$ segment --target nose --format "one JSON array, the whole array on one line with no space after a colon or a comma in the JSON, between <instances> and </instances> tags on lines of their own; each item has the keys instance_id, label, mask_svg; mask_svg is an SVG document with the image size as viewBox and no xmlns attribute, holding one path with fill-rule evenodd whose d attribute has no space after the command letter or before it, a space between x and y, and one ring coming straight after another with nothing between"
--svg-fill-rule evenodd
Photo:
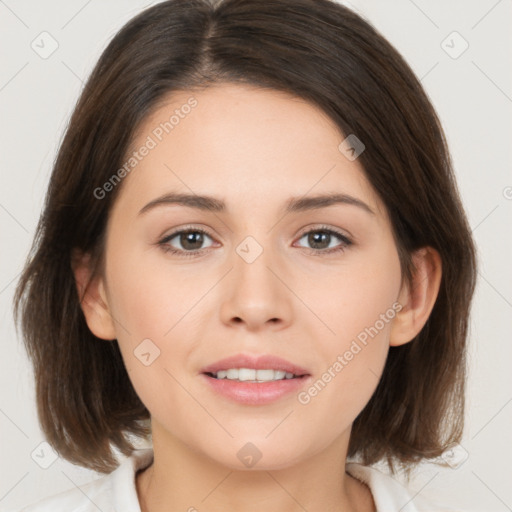
<instances>
[{"instance_id":1,"label":"nose","mask_svg":"<svg viewBox=\"0 0 512 512\"><path fill-rule=\"evenodd\" d=\"M249 331L254 332L265 329L281 330L292 322L292 294L286 280L290 280L283 268L279 263L279 258L269 250L265 249L254 261L245 259L235 252L232 259L233 263L233 268L224 281L220 313L223 323L232 327L244 328Z\"/></svg>"}]
</instances>

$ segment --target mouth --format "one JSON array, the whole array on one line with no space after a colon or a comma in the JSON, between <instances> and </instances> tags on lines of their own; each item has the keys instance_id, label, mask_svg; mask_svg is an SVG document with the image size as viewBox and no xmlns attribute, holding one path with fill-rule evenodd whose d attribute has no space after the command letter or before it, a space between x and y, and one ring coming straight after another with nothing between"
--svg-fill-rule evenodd
<instances>
[{"instance_id":1,"label":"mouth","mask_svg":"<svg viewBox=\"0 0 512 512\"><path fill-rule=\"evenodd\" d=\"M271 382L294 379L300 379L309 376L309 374L304 374L298 375L293 373L280 370L266 369L242 368L232 368L225 370L220 370L217 372L204 372L204 374L211 378L219 380L227 380L236 382L259 383Z\"/></svg>"},{"instance_id":2,"label":"mouth","mask_svg":"<svg viewBox=\"0 0 512 512\"><path fill-rule=\"evenodd\" d=\"M311 374L308 370L298 365L280 357L268 354L261 355L255 354L237 354L218 361L201 369L201 373L205 374L212 378L220 380L224 379L242 382L265 382L292 379L298 379Z\"/></svg>"},{"instance_id":3,"label":"mouth","mask_svg":"<svg viewBox=\"0 0 512 512\"><path fill-rule=\"evenodd\" d=\"M205 383L218 396L243 405L260 406L267 405L293 395L308 385L312 379L311 373L306 369L285 359L273 355L237 354L202 368L201 375Z\"/></svg>"}]
</instances>

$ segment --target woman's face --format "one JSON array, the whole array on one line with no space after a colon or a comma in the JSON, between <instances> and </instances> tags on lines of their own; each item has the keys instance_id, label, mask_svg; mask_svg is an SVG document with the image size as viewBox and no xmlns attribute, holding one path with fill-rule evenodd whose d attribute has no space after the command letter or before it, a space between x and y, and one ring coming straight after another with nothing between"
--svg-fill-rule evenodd
<instances>
[{"instance_id":1,"label":"woman's face","mask_svg":"<svg viewBox=\"0 0 512 512\"><path fill-rule=\"evenodd\" d=\"M248 467L244 455L259 457L257 468L280 469L336 446L346 450L352 423L374 392L387 356L401 282L399 259L386 209L365 178L356 154L338 149L344 138L332 121L315 106L280 92L224 83L200 92L179 92L143 122L133 143L122 184L107 185L103 190L123 186L109 217L103 290L125 364L136 392L151 413L154 439L179 441L196 452L232 468ZM257 402L252 391L241 400L219 393L202 369L222 359L235 355L275 355L307 370L308 378L264 386L291 390L267 402ZM171 194L188 194L197 207L171 202ZM338 194L342 201L325 204L310 202L314 197ZM238 383L230 382L230 389L242 393ZM215 202L199 201L199 195L214 198ZM263 384L245 383L252 390ZM189 235L171 234L188 229Z\"/></svg>"}]
</instances>

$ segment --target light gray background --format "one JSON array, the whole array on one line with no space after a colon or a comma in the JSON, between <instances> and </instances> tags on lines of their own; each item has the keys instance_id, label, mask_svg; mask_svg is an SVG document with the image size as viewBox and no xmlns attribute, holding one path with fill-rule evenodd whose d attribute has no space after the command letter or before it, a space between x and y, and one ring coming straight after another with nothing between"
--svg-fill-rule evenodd
<instances>
[{"instance_id":1,"label":"light gray background","mask_svg":"<svg viewBox=\"0 0 512 512\"><path fill-rule=\"evenodd\" d=\"M471 323L471 344L467 426L460 453L468 458L455 470L424 463L409 486L417 492L468 511L494 512L512 510L512 371L512 343L510 334L512 305L511 243L512 185L511 160L512 131L512 43L512 2L508 0L434 0L356 0L346 3L372 22L399 50L417 73L439 114L448 137L462 195L479 249L480 270ZM143 1L53 0L44 2L0 0L0 41L3 62L0 68L1 172L0 205L1 248L0 281L1 354L0 363L0 510L11 510L96 478L100 475L58 459L46 470L33 461L31 453L41 453L43 438L36 419L32 374L22 345L15 332L11 312L13 293L38 220L53 160L64 129L84 81L109 40L123 24L149 4ZM40 33L47 30L58 43L57 51L44 60L30 47L33 41L42 46ZM451 32L456 31L470 45L464 53L454 58L465 42Z\"/></svg>"}]
</instances>

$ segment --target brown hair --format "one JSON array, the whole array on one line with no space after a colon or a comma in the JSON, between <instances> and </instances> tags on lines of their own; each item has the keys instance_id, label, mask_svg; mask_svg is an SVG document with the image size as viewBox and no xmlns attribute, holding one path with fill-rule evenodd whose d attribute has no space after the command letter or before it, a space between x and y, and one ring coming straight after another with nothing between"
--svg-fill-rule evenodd
<instances>
[{"instance_id":1,"label":"brown hair","mask_svg":"<svg viewBox=\"0 0 512 512\"><path fill-rule=\"evenodd\" d=\"M390 216L404 276L411 278L411 252L428 245L440 252L443 272L439 294L428 322L416 338L405 345L390 348L384 371L375 393L353 424L348 453L368 465L382 459L408 467L427 457L435 457L461 438L463 430L467 327L476 273L475 249L456 187L450 156L440 122L421 85L402 57L371 25L349 9L330 0L198 0L184 1L170 0L148 8L126 24L111 41L92 72L77 103L55 162L44 207L31 252L16 291L14 312L17 321L20 315L25 346L34 366L39 423L50 444L67 460L104 473L113 470L118 464L111 447L128 456L133 449L129 436L149 436L149 413L133 389L116 342L97 339L89 330L82 311L71 266L72 250L89 251L100 265L107 217L121 186L98 201L93 191L102 187L122 164L134 134L141 121L173 91L199 89L215 83L238 82L288 92L318 105L346 135L354 134L367 146L359 159L371 184L384 202Z\"/></svg>"}]
</instances>

